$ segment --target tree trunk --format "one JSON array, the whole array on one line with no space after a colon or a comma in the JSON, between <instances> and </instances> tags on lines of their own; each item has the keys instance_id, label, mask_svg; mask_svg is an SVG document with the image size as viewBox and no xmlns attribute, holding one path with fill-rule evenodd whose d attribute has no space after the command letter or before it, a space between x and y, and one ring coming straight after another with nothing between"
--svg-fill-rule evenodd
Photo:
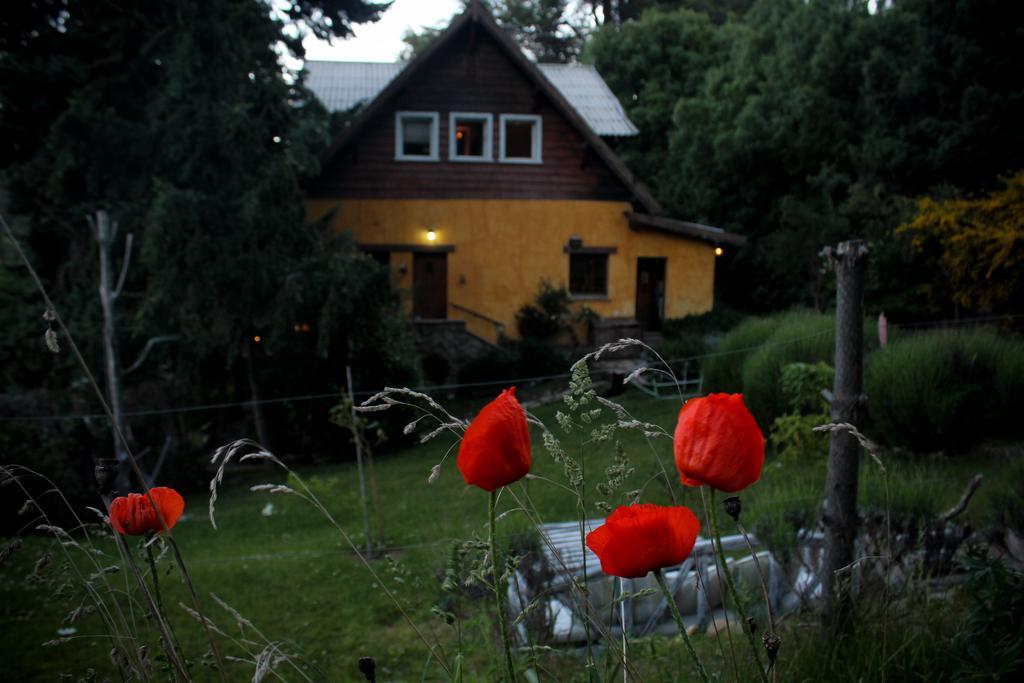
<instances>
[{"instance_id":1,"label":"tree trunk","mask_svg":"<svg viewBox=\"0 0 1024 683\"><path fill-rule=\"evenodd\" d=\"M254 421L258 440L264 449L271 450L260 401L260 395L254 370L254 366L252 358L252 350L247 340L244 350L244 354L246 361L247 375L250 392L252 416Z\"/></svg>"},{"instance_id":2,"label":"tree trunk","mask_svg":"<svg viewBox=\"0 0 1024 683\"><path fill-rule=\"evenodd\" d=\"M103 325L102 330L104 353L104 368L107 382L108 400L114 420L112 426L114 455L118 462L118 474L115 486L119 493L126 494L131 485L131 476L128 460L128 455L120 437L127 437L123 415L124 411L122 393L116 329L116 315L115 306L118 293L114 289L110 251L112 243L116 235L116 227L112 227L108 213L104 209L96 212L94 222L95 236L99 250L99 293L103 316Z\"/></svg>"},{"instance_id":3,"label":"tree trunk","mask_svg":"<svg viewBox=\"0 0 1024 683\"><path fill-rule=\"evenodd\" d=\"M857 500L859 445L853 435L844 430L835 430L831 435L826 485L825 530L825 559L822 578L825 624L831 627L841 625L850 607L850 579L852 575L853 545L858 525ZM837 274L835 377L830 412L831 421L849 423L859 428L863 413L863 290L868 250L865 242L857 240L840 243L832 254Z\"/></svg>"}]
</instances>

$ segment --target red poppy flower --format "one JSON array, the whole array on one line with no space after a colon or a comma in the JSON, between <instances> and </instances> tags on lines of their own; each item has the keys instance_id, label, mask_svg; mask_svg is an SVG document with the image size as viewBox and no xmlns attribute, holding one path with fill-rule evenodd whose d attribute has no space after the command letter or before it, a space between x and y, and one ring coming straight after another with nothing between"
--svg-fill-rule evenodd
<instances>
[{"instance_id":1,"label":"red poppy flower","mask_svg":"<svg viewBox=\"0 0 1024 683\"><path fill-rule=\"evenodd\" d=\"M686 402L680 411L674 438L675 463L680 473L682 483L691 486L708 485L725 492L737 492L757 481L760 476L764 460L764 438L753 416L746 407L741 394L711 394L706 397L692 399Z\"/></svg>"},{"instance_id":2,"label":"red poppy flower","mask_svg":"<svg viewBox=\"0 0 1024 683\"><path fill-rule=\"evenodd\" d=\"M516 481L529 472L531 461L529 433L524 409L514 397L514 387L502 392L500 396L485 406L471 423L464 434L458 455L457 465L466 483L490 492Z\"/></svg>"},{"instance_id":3,"label":"red poppy flower","mask_svg":"<svg viewBox=\"0 0 1024 683\"><path fill-rule=\"evenodd\" d=\"M166 487L154 487L148 492L160 513L159 518L147 495L134 493L116 498L110 505L110 520L114 530L123 535L144 535L147 531L162 532L164 528L160 520L161 516L169 529L174 526L182 514L185 504L181 495L173 489Z\"/></svg>"},{"instance_id":4,"label":"red poppy flower","mask_svg":"<svg viewBox=\"0 0 1024 683\"><path fill-rule=\"evenodd\" d=\"M620 506L607 518L604 524L587 535L585 544L600 558L602 570L605 574L627 578L639 578L654 570L679 564L690 555L700 530L700 523L692 511L684 506L667 507L651 504L637 504L628 506Z\"/></svg>"}]
</instances>

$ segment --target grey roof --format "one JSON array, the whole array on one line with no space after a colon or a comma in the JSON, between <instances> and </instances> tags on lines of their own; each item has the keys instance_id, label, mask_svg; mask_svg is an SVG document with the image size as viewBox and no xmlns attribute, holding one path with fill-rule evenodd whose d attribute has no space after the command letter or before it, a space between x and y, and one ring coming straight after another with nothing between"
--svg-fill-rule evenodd
<instances>
[{"instance_id":1,"label":"grey roof","mask_svg":"<svg viewBox=\"0 0 1024 683\"><path fill-rule=\"evenodd\" d=\"M586 65L537 64L541 71L599 136L633 136L639 131L629 119L621 105L594 67ZM330 111L344 111L373 99L405 67L405 62L386 63L319 61L311 60L306 62L306 85Z\"/></svg>"},{"instance_id":2,"label":"grey roof","mask_svg":"<svg viewBox=\"0 0 1024 683\"><path fill-rule=\"evenodd\" d=\"M589 65L537 64L541 71L586 121L597 134L603 136L630 136L637 135L639 131L631 121L620 103L595 68Z\"/></svg>"}]
</instances>

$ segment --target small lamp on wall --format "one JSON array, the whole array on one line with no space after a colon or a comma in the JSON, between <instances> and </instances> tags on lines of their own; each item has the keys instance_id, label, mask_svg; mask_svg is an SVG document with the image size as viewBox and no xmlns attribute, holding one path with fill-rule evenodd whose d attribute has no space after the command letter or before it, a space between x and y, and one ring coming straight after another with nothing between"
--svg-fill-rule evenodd
<instances>
[{"instance_id":1,"label":"small lamp on wall","mask_svg":"<svg viewBox=\"0 0 1024 683\"><path fill-rule=\"evenodd\" d=\"M577 235L573 235L569 238L568 245L569 248L575 250L582 248L583 244L583 240L581 236Z\"/></svg>"},{"instance_id":2,"label":"small lamp on wall","mask_svg":"<svg viewBox=\"0 0 1024 683\"><path fill-rule=\"evenodd\" d=\"M714 250L715 255L718 256L722 256L724 252L723 248L719 246L716 246Z\"/></svg>"},{"instance_id":3,"label":"small lamp on wall","mask_svg":"<svg viewBox=\"0 0 1024 683\"><path fill-rule=\"evenodd\" d=\"M435 230L431 228L427 230L426 236L428 241L432 242L437 239L437 235Z\"/></svg>"}]
</instances>

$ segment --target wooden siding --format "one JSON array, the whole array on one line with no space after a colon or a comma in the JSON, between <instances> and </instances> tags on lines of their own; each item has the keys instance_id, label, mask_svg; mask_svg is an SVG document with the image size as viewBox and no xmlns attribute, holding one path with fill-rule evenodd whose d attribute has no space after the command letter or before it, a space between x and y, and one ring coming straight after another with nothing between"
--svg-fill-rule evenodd
<instances>
[{"instance_id":1,"label":"wooden siding","mask_svg":"<svg viewBox=\"0 0 1024 683\"><path fill-rule=\"evenodd\" d=\"M629 190L588 146L584 138L505 54L488 34L470 24L427 61L403 91L362 130L356 139L326 163L319 177L306 184L309 198L386 198L573 199L633 201ZM439 111L439 162L395 161L395 111ZM449 161L449 115L451 111L493 113L493 163ZM537 114L543 117L542 164L498 163L499 115L504 114Z\"/></svg>"}]
</instances>

